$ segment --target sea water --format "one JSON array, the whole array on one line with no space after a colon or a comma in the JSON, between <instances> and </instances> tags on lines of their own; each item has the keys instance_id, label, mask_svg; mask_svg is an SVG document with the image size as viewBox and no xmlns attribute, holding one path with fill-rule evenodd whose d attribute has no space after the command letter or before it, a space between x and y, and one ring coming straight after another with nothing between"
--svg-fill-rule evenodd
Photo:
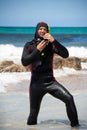
<instances>
[{"instance_id":1,"label":"sea water","mask_svg":"<svg viewBox=\"0 0 87 130\"><path fill-rule=\"evenodd\" d=\"M1 62L5 60L10 60L16 63L21 64L21 57L23 49L24 46L26 42L30 41L34 38L35 28L36 27L0 27L0 62ZM69 56L73 56L81 58L87 58L87 27L77 27L79 28L73 27L52 27L50 30L50 32L55 38L56 39L62 44L69 50ZM30 72L26 73L19 73L15 72L17 73L0 73L0 92L6 92L6 86L7 86L11 83L16 84L24 80L29 80L30 78ZM73 69L65 68L62 70L54 70L54 75L57 77L70 75L68 74L76 74L82 72L80 71L76 71ZM83 63L82 65L83 69L87 70L87 63Z\"/></svg>"}]
</instances>

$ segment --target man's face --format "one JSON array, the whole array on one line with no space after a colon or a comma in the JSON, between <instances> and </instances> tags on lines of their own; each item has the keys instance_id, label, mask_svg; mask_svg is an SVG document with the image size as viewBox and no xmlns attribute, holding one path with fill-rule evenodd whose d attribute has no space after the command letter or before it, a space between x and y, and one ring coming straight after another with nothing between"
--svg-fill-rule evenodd
<instances>
[{"instance_id":1,"label":"man's face","mask_svg":"<svg viewBox=\"0 0 87 130\"><path fill-rule=\"evenodd\" d=\"M40 27L38 31L38 35L41 37L42 37L47 33L47 29L44 27Z\"/></svg>"}]
</instances>

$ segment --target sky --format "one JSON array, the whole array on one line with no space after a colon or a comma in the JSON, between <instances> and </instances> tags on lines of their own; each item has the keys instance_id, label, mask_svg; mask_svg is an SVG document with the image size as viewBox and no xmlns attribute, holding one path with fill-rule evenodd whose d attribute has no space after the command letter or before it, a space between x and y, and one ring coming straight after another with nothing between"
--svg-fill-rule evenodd
<instances>
[{"instance_id":1,"label":"sky","mask_svg":"<svg viewBox=\"0 0 87 130\"><path fill-rule=\"evenodd\" d=\"M32 26L36 26L37 23L41 21L42 21L46 22L49 26L64 27L87 27L87 0L0 0L0 26L25 26L23 27Z\"/></svg>"}]
</instances>

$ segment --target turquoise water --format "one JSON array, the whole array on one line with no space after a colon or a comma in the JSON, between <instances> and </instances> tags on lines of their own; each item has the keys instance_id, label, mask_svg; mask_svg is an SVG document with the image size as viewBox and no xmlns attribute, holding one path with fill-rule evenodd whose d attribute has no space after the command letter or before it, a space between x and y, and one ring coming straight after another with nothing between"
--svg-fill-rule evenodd
<instances>
[{"instance_id":1,"label":"turquoise water","mask_svg":"<svg viewBox=\"0 0 87 130\"><path fill-rule=\"evenodd\" d=\"M50 32L58 41L66 46L77 46L81 47L82 46L87 47L87 27L51 27L50 30ZM12 45L10 44L17 46L24 46L24 45L27 41L31 41L34 37L35 29L35 27L0 27L0 45L5 45L9 44Z\"/></svg>"},{"instance_id":2,"label":"turquoise water","mask_svg":"<svg viewBox=\"0 0 87 130\"><path fill-rule=\"evenodd\" d=\"M51 33L54 34L87 34L87 27L51 27L50 30ZM34 34L35 32L35 27L0 27L0 34Z\"/></svg>"}]
</instances>

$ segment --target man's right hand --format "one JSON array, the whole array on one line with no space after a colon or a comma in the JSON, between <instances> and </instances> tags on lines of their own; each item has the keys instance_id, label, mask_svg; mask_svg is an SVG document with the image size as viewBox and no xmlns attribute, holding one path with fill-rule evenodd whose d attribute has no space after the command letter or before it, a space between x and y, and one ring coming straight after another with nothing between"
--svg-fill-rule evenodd
<instances>
[{"instance_id":1,"label":"man's right hand","mask_svg":"<svg viewBox=\"0 0 87 130\"><path fill-rule=\"evenodd\" d=\"M46 47L47 43L47 41L43 40L37 45L37 48L40 52Z\"/></svg>"}]
</instances>

